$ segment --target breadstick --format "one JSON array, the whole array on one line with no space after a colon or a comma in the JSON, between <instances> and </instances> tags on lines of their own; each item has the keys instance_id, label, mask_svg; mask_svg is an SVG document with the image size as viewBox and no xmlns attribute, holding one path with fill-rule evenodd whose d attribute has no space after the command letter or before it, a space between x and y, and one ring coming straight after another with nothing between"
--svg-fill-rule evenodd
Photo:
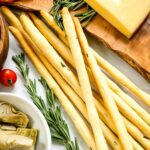
<instances>
[{"instance_id":1,"label":"breadstick","mask_svg":"<svg viewBox=\"0 0 150 150\"><path fill-rule=\"evenodd\" d=\"M130 141L133 143L134 149L135 150L144 150L144 149L138 142L134 140L135 139L130 136L129 137Z\"/></svg>"},{"instance_id":2,"label":"breadstick","mask_svg":"<svg viewBox=\"0 0 150 150\"><path fill-rule=\"evenodd\" d=\"M34 15L32 15L32 18L34 22L38 28L43 34L43 35L47 37L47 39L53 38L53 36L48 36L50 37L46 36L51 34L47 31L50 30L46 28L44 24L44 23L41 22L40 19L39 19ZM67 51L69 50L64 47L63 51L62 50L61 48L58 49L62 51L63 52L61 53L63 55L64 57L64 55L71 59L72 60L71 57L70 56L71 54ZM142 110L142 114L141 112L140 115L144 114L143 113L143 112L146 114L143 116L147 116L145 117L146 119L148 123L148 120L147 120L149 115L148 113L145 113L146 111L143 111L143 109L137 104L139 107L139 111L138 110L135 104L134 108L139 112L140 111ZM133 114L133 113L130 114L126 116L129 116L131 119L132 122L133 118L132 120L133 117L134 119L135 120L135 118L139 118L137 117L139 116L135 117L134 118L131 114ZM143 128L140 123L138 124L136 123L139 127L143 129ZM127 108L125 107L121 107L122 111L124 108L124 110ZM150 132L146 132L149 130L145 130L147 131L143 133L149 134L148 133ZM110 86L111 87L115 87L110 85L112 84L109 84ZM67 53L63 54L62 53L64 52L65 52ZM133 103L135 103L136 105L136 102L133 101ZM132 104L132 102L130 102L131 106ZM129 113L131 112L126 111L128 113ZM135 121L137 122L139 121L137 120ZM107 82L109 83L111 81ZM50 39L49 42L51 41ZM74 61L72 61L70 61L72 62ZM46 30L43 30L44 29ZM45 33L46 32L48 33ZM116 91L116 88L115 89Z\"/></svg>"},{"instance_id":3,"label":"breadstick","mask_svg":"<svg viewBox=\"0 0 150 150\"><path fill-rule=\"evenodd\" d=\"M66 47L66 46L55 34L44 22L35 15L33 13L29 13L29 15L33 21L35 25L39 30L45 37L54 48L58 50L56 51L61 54L59 55L62 55L62 53L61 49L65 49L64 50L63 54L67 57L67 61L68 59L70 63L71 62L72 67L74 64L71 57L70 58L71 53L68 47Z\"/></svg>"},{"instance_id":4,"label":"breadstick","mask_svg":"<svg viewBox=\"0 0 150 150\"><path fill-rule=\"evenodd\" d=\"M21 32L24 37L28 43L32 48L33 49L34 49L39 52L40 52L40 50L31 39L30 37L25 31L21 30ZM96 99L94 99L96 106L99 112L99 116L100 114L102 118L103 115L105 115L105 112L102 107L101 107ZM47 34L45 35L46 32L42 32L44 33L42 34L48 39L49 36L47 37L46 36L46 35L50 35L52 36L50 36L52 39L56 39L55 38L53 35L54 34L50 34L49 30L46 29L48 28L45 28L45 31L47 31L48 31ZM13 26L14 25L16 27L17 27L14 20L12 20L14 19L10 17L13 15L8 15L8 18L12 21L10 22L14 22ZM19 22L21 24L17 17L9 10L14 16L18 23ZM83 97L80 90L79 89L78 94L79 96ZM106 118L103 117L104 120L107 121L110 119L106 117L108 116L104 117ZM42 24L40 24L41 26L38 26L40 30L40 27L43 28L46 26L42 26ZM70 54L69 57L71 54L71 53L68 49L68 53L66 53L65 57L67 54ZM34 23L40 23L38 22L34 20ZM62 54L64 51L66 50L62 51ZM71 56L70 59L71 60L72 60ZM61 46L60 49L61 51ZM41 29L40 31L42 31ZM53 46L55 46L54 44ZM33 17L32 18L33 20Z\"/></svg>"},{"instance_id":5,"label":"breadstick","mask_svg":"<svg viewBox=\"0 0 150 150\"><path fill-rule=\"evenodd\" d=\"M79 97L78 96L71 88L66 82L52 66L44 57L35 51L37 55L43 63L53 77L57 82L59 85L64 91L68 96L72 102L81 113L88 122L89 122L89 121L86 108L85 103L83 103L82 99ZM122 149L120 143L118 139L104 123L100 120L100 123L102 127L102 129L104 133L104 135L106 139L112 148L116 150L120 150Z\"/></svg>"},{"instance_id":6,"label":"breadstick","mask_svg":"<svg viewBox=\"0 0 150 150\"><path fill-rule=\"evenodd\" d=\"M150 139L149 139L141 132L140 131L137 127L136 127L129 121L124 117L123 116L124 120L124 121L129 132L133 137L135 139L146 149L148 149L146 150L150 149Z\"/></svg>"},{"instance_id":7,"label":"breadstick","mask_svg":"<svg viewBox=\"0 0 150 150\"><path fill-rule=\"evenodd\" d=\"M69 47L67 38L62 37L64 36L58 35L60 39L61 40L62 40L64 44L68 47Z\"/></svg>"},{"instance_id":8,"label":"breadstick","mask_svg":"<svg viewBox=\"0 0 150 150\"><path fill-rule=\"evenodd\" d=\"M58 54L54 49L49 43L46 39L39 31L34 25L30 19L27 15L21 15L20 18L20 20L24 28L29 35L34 41L37 46L41 51L42 53L48 60L57 70L57 71L61 73L61 74L66 80L70 85L70 83L74 84L75 91L78 91L80 87L77 79L70 69L69 69L64 61Z\"/></svg>"},{"instance_id":9,"label":"breadstick","mask_svg":"<svg viewBox=\"0 0 150 150\"><path fill-rule=\"evenodd\" d=\"M107 125L109 122L109 126L114 132L114 126L113 128L111 122L110 117L109 119L107 114L106 116L107 113L103 107L99 104L97 100L95 100L95 103L97 107L98 112L102 120L106 120L104 121ZM135 139L139 138L140 136L140 140L139 139L140 143L146 143L144 142L146 141L143 142L143 139L141 139L143 137L141 136L142 134L141 132L139 137L139 133L138 135L133 131L137 128L132 128L132 130L129 129L131 128L129 128L127 123L127 127L131 132L134 137L137 137ZM65 90L67 91L66 94L70 94L71 92L69 90ZM50 73L55 75L52 77L56 76L57 72L56 74L56 70L53 74L52 72ZM80 108L80 106L79 108L80 112L83 110L83 107ZM77 101L79 100L74 96L72 96L76 98L74 99ZM49 68L48 65L45 64L46 67L47 65L47 70ZM62 83L62 89L64 84L65 86L65 83ZM40 55L39 57L44 57ZM85 112L81 113L84 114L84 113ZM104 133L105 137L106 137L106 136ZM41 27L43 27L42 25ZM35 51L37 51L36 49ZM57 81L59 81L58 79ZM101 99L100 101L102 101ZM81 105L77 105L79 106ZM70 98L71 100L71 97ZM134 147L135 149L135 146Z\"/></svg>"},{"instance_id":10,"label":"breadstick","mask_svg":"<svg viewBox=\"0 0 150 150\"><path fill-rule=\"evenodd\" d=\"M114 96L114 98L117 103L117 105L119 109L123 114L125 116L139 128L144 134L145 132L148 137L150 136L150 127L148 126L150 121L150 115L138 104L129 96L125 93L112 81L103 73L103 74L105 77L109 86L112 90L112 92ZM93 84L96 88L95 81L95 80L91 74L91 69L90 71L88 67L87 66L87 70L91 81L91 83L95 83Z\"/></svg>"},{"instance_id":11,"label":"breadstick","mask_svg":"<svg viewBox=\"0 0 150 150\"><path fill-rule=\"evenodd\" d=\"M114 92L115 93L122 98L122 100L132 108L149 126L150 124L150 114L147 113L149 112L145 112L147 111L143 108L132 98L120 89L119 86L110 79L105 75L105 77L110 87Z\"/></svg>"},{"instance_id":12,"label":"breadstick","mask_svg":"<svg viewBox=\"0 0 150 150\"><path fill-rule=\"evenodd\" d=\"M16 16L12 13L10 9L5 6L2 6L1 9L2 12L5 17L9 23L10 24L13 26L14 26L18 29L22 29L22 26L20 22Z\"/></svg>"},{"instance_id":13,"label":"breadstick","mask_svg":"<svg viewBox=\"0 0 150 150\"><path fill-rule=\"evenodd\" d=\"M54 78L65 92L73 103L79 110L88 122L87 112L85 108L86 107L85 105L80 98L69 86L59 74L45 58L40 53L39 55L39 50L37 50L37 48L30 40L28 36L25 36L27 35L23 33L24 36L26 40L31 47L41 60L45 66L52 75ZM106 125L100 120L100 122L102 126L103 131L106 138L106 139L113 149L120 150L121 148L120 143L116 137ZM100 106L97 100L97 107L99 111L104 115L101 115L101 116L105 115L106 113L103 107ZM103 117L103 119L108 121L107 119L107 115L106 117ZM109 120L111 119L109 118L108 118ZM103 112L104 110L104 114Z\"/></svg>"},{"instance_id":14,"label":"breadstick","mask_svg":"<svg viewBox=\"0 0 150 150\"><path fill-rule=\"evenodd\" d=\"M72 100L73 103L78 109L81 113L87 120L88 122L89 120L87 118L87 113L85 104L84 103L84 107L82 103L83 102L79 102L80 101L82 101L82 100L78 98L79 99L76 99L75 92L71 97L69 93L73 93L73 92L69 86L59 74L52 66L52 65L48 63L48 62L42 55L38 54L37 54L38 56L41 60L45 66L49 71L53 77L54 77L57 82L68 96L70 97L70 100L75 97L75 100ZM107 126L105 126L105 125L100 119L100 121L104 135L106 139L110 145L114 150L117 150L122 149L120 143L119 141L118 143L118 137L117 139ZM138 147L139 146L132 138L133 145L134 143L134 148ZM143 143L146 148L149 148L150 146L150 142L148 143L147 141L146 145L146 147L144 142ZM142 138L141 133L140 132L140 137L139 136L134 137L137 138L137 137L141 140L138 141L143 141L141 138ZM139 131L137 130L135 131L139 133ZM131 128L135 129L134 127ZM130 124L132 125L131 122ZM78 101L77 103L76 101L77 101ZM139 148L137 149L139 150Z\"/></svg>"},{"instance_id":15,"label":"breadstick","mask_svg":"<svg viewBox=\"0 0 150 150\"><path fill-rule=\"evenodd\" d=\"M130 97L121 90L120 88L120 91L115 83L110 81L109 78L106 77L109 85L114 92L117 92L118 95L132 108L139 114L142 119L150 125L150 115L139 105ZM73 64L73 63L72 59L68 59L72 57L70 51L69 52L67 48L63 48L65 49L56 49L61 55L68 63ZM69 46L68 40L62 36L61 39L62 41L66 41L64 43ZM39 29L40 31L40 26ZM55 28L54 29L56 32ZM94 51L93 49L91 50ZM94 53L96 52L92 52ZM99 57L98 55L97 57ZM90 73L89 74L90 76Z\"/></svg>"},{"instance_id":16,"label":"breadstick","mask_svg":"<svg viewBox=\"0 0 150 150\"><path fill-rule=\"evenodd\" d=\"M90 50L89 47L88 43L83 31L80 23L78 19L77 18L73 18L79 40L84 54L85 54L86 58L87 61L93 74L95 80L99 91L101 94L103 98L105 106L110 114L117 131L117 134L124 149L127 150L133 150L133 146L130 140L129 141L129 136L122 118L117 107L114 99L110 89L105 78L102 73L96 61L94 56Z\"/></svg>"},{"instance_id":17,"label":"breadstick","mask_svg":"<svg viewBox=\"0 0 150 150\"><path fill-rule=\"evenodd\" d=\"M56 32L60 34L59 35L63 36L61 37L66 37L66 36L65 32L62 31L55 21L53 17L54 16L52 16L47 12L43 10L41 10L40 13L41 15L47 22L51 27L53 30L54 28Z\"/></svg>"},{"instance_id":18,"label":"breadstick","mask_svg":"<svg viewBox=\"0 0 150 150\"><path fill-rule=\"evenodd\" d=\"M108 148L104 137L103 134L99 120L98 114L96 110L95 105L93 101L93 97L91 88L88 76L86 70L83 57L81 51L81 50L77 37L75 30L75 28L72 20L68 10L67 8L63 8L62 13L64 27L69 41L71 50L75 64L79 80L79 81L86 105L89 119L94 135L96 143L96 146L98 150L102 149L103 150L107 150ZM69 29L68 27L69 25Z\"/></svg>"},{"instance_id":19,"label":"breadstick","mask_svg":"<svg viewBox=\"0 0 150 150\"><path fill-rule=\"evenodd\" d=\"M122 73L116 68L108 62L103 58L96 53L92 48L90 48L94 55L97 61L98 65L104 69L106 71L117 81L122 85L126 87L131 91L138 97L147 105L150 106L150 95L140 89L131 81ZM64 36L61 36L61 39L64 38L63 41L66 41L64 42L68 47L69 45L69 44ZM58 24L57 27L53 27L53 28L59 35L59 32L57 32L57 28L59 28ZM45 19L47 21L48 21L46 17ZM41 14L43 17L43 18L45 17Z\"/></svg>"},{"instance_id":20,"label":"breadstick","mask_svg":"<svg viewBox=\"0 0 150 150\"><path fill-rule=\"evenodd\" d=\"M98 111L98 114L102 117L100 118L104 118L102 119L106 121L104 122L108 122L112 128L113 130L113 128L112 125L113 127L111 120L110 122L110 118L108 118L106 114L107 114L106 110L104 110L104 108L99 104L98 100L94 98L94 102ZM23 35L26 40L31 47L33 49L38 52L39 52L38 47L31 41L30 40L29 35L28 37L26 33L25 35L23 31L22 33ZM80 89L77 94L83 99L83 96ZM77 100L75 96L76 102ZM70 94L70 92L67 93ZM104 116L106 117L103 117Z\"/></svg>"},{"instance_id":21,"label":"breadstick","mask_svg":"<svg viewBox=\"0 0 150 150\"><path fill-rule=\"evenodd\" d=\"M123 101L122 100L118 95L113 92L111 92L113 96L120 111L123 115L127 118L142 131L145 135L146 136L149 138L150 138L150 126L149 126L138 116L136 112Z\"/></svg>"},{"instance_id":22,"label":"breadstick","mask_svg":"<svg viewBox=\"0 0 150 150\"><path fill-rule=\"evenodd\" d=\"M112 65L109 63L103 58L99 55L93 50L91 49L93 52L99 66L100 66L105 70L117 81L122 85L126 87L131 91L138 97L147 105L150 107L150 95L140 89L131 81L122 73Z\"/></svg>"},{"instance_id":23,"label":"breadstick","mask_svg":"<svg viewBox=\"0 0 150 150\"><path fill-rule=\"evenodd\" d=\"M114 140L116 141L115 138L113 138L113 136L110 135L110 134L108 134L109 132L106 132L107 130L104 130L104 134L105 132L107 133L106 135L106 139L109 141L109 143L111 143L112 147L114 147L114 149L117 149L118 148L119 149L119 146L117 146L118 144L117 145L115 144L116 142L115 143L113 142ZM134 146L136 150L136 146L138 148L140 146L134 140L132 141L134 143ZM138 150L140 150L139 148ZM34 46L33 47L35 48ZM80 106L80 105L79 105ZM83 112L83 111L82 112ZM84 114L84 113L83 113ZM108 136L107 136L108 135Z\"/></svg>"},{"instance_id":24,"label":"breadstick","mask_svg":"<svg viewBox=\"0 0 150 150\"><path fill-rule=\"evenodd\" d=\"M9 27L10 31L12 32L19 42L23 48L26 53L29 57L36 68L37 70L40 74L46 81L49 87L53 90L55 94L58 98L59 101L70 118L74 124L79 133L84 140L87 144L90 147L95 150L96 150L95 145L95 143L93 139L93 136L90 130L87 126L85 122L74 107L67 97L63 92L56 82L49 73L45 67L33 52L32 50L26 42L22 35L21 34L17 29L13 27Z\"/></svg>"},{"instance_id":25,"label":"breadstick","mask_svg":"<svg viewBox=\"0 0 150 150\"><path fill-rule=\"evenodd\" d=\"M130 122L122 115L123 118L127 129L130 134L133 137L146 149L149 149L150 147L150 139L146 138L146 137L135 125ZM114 126L111 121L111 119L109 115L106 111L104 107L103 108L103 103L101 99L100 99L96 93L94 93L94 95L101 103L98 104L102 106L100 107L104 109L100 109L102 110L98 112L101 113L100 118L104 121L104 122L113 132L117 134L117 132ZM135 149L136 145L135 142L132 141L132 143ZM103 117L101 117L102 114ZM106 118L107 116L107 120Z\"/></svg>"}]
</instances>

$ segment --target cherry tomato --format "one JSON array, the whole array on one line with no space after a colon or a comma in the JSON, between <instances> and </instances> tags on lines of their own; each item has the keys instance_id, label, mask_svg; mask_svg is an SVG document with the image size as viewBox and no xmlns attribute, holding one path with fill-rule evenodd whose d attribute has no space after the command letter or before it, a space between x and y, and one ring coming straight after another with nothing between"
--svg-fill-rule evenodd
<instances>
[{"instance_id":1,"label":"cherry tomato","mask_svg":"<svg viewBox=\"0 0 150 150\"><path fill-rule=\"evenodd\" d=\"M8 69L4 69L0 71L0 83L1 83L6 86L8 86L6 87L10 86L14 85L17 79L17 75L16 74L13 70Z\"/></svg>"}]
</instances>

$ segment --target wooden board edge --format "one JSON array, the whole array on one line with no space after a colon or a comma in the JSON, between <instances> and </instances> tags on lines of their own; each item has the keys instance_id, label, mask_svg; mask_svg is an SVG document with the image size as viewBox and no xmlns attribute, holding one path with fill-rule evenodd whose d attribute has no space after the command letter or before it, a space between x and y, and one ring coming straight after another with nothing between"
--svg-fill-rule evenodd
<instances>
[{"instance_id":1,"label":"wooden board edge","mask_svg":"<svg viewBox=\"0 0 150 150\"><path fill-rule=\"evenodd\" d=\"M4 18L3 17L3 16L0 12L0 18L1 22L4 22L2 23L0 29L1 27L1 34L0 32L2 41L4 41L2 48L2 54L1 52L2 55L0 57L0 68L2 68L3 64L5 61L6 60L9 48L9 36L7 26Z\"/></svg>"},{"instance_id":2,"label":"wooden board edge","mask_svg":"<svg viewBox=\"0 0 150 150\"><path fill-rule=\"evenodd\" d=\"M135 69L149 82L150 82L150 72L149 72L144 69L131 58L129 56L122 53L117 50L112 49L111 46L102 39L101 38L96 36L97 35L94 35L87 30L86 30L89 34L95 37L96 37L96 39L104 44L104 46L105 46L110 49L123 58L123 60L124 60L131 66Z\"/></svg>"}]
</instances>

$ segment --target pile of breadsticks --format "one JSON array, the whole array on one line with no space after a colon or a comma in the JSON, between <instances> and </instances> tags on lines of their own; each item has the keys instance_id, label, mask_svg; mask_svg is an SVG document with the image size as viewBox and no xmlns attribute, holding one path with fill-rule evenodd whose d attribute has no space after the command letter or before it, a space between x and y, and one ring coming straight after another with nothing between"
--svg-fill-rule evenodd
<instances>
[{"instance_id":1,"label":"pile of breadsticks","mask_svg":"<svg viewBox=\"0 0 150 150\"><path fill-rule=\"evenodd\" d=\"M4 6L0 8L8 22L10 30L18 41L25 52L31 60L39 73L46 80L48 85L54 92L66 112L74 124L74 125L81 136L90 148L94 150L108 150L107 142L111 148L115 150L150 150L150 114L143 109L133 98L128 95L114 82L105 74L101 71L100 67L102 68L121 85L129 89L134 94L143 101L146 105L150 107L150 95L140 89L118 70L99 55L91 48L89 46L85 35L78 19L71 16L67 8L63 8L62 15L64 27L64 31L61 30L50 14L44 11L40 12L40 18L32 13L21 13L18 19L11 10ZM41 18L45 20L45 22L41 20Z\"/></svg>"}]
</instances>

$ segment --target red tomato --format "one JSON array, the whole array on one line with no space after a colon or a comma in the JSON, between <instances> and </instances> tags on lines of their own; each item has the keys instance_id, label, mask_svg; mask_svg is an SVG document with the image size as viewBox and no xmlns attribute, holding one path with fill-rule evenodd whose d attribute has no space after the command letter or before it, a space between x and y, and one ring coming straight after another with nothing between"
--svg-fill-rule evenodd
<instances>
[{"instance_id":1,"label":"red tomato","mask_svg":"<svg viewBox=\"0 0 150 150\"><path fill-rule=\"evenodd\" d=\"M0 82L4 85L8 87L9 86L10 86L14 85L17 79L17 77L16 73L12 70L8 69L3 69L5 70L1 70L0 73Z\"/></svg>"}]
</instances>

